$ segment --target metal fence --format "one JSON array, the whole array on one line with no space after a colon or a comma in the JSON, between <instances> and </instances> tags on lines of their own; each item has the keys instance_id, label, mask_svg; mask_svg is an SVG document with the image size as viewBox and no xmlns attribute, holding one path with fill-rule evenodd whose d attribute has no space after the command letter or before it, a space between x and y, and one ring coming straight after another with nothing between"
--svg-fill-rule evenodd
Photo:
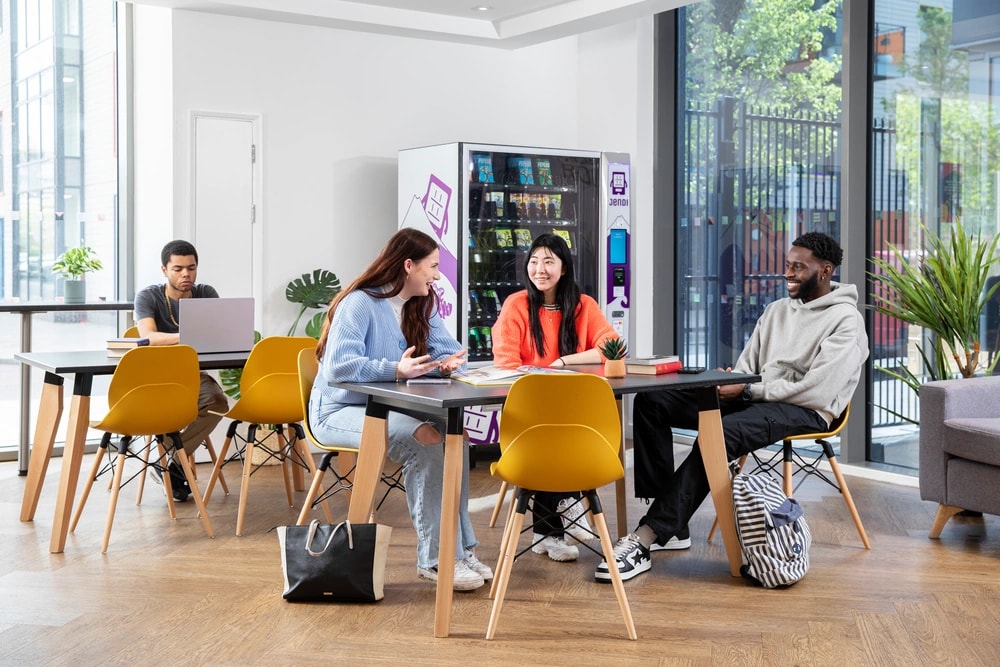
<instances>
[{"instance_id":1,"label":"metal fence","mask_svg":"<svg viewBox=\"0 0 1000 667\"><path fill-rule=\"evenodd\" d=\"M746 105L732 98L723 98L711 105L691 105L684 115L680 147L683 166L678 183L679 218L677 227L678 327L678 353L689 363L722 368L734 364L766 304L786 295L783 266L786 252L794 238L808 231L820 231L839 239L841 226L841 170L839 162L840 117L815 114L791 114ZM905 237L906 174L892 169L893 134L889 128L879 128L875 131L875 199L881 214L873 230L873 247L884 252L886 241L896 243ZM906 326L893 319L872 313L872 359L888 359L888 365L900 363L905 355L907 334ZM875 404L889 408L876 411L876 427L901 421L891 413L909 413L908 395L882 374L876 380ZM859 285L859 292L868 292L869 285Z\"/></svg>"}]
</instances>

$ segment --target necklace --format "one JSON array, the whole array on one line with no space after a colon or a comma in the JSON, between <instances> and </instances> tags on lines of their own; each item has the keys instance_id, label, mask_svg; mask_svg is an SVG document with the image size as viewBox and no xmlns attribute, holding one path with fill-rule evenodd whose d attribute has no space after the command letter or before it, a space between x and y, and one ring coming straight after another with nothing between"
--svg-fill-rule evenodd
<instances>
[{"instance_id":1,"label":"necklace","mask_svg":"<svg viewBox=\"0 0 1000 667\"><path fill-rule=\"evenodd\" d=\"M165 283L163 291L169 317L174 326L179 327L179 323L175 318L172 311L171 301L167 293L167 286Z\"/></svg>"}]
</instances>

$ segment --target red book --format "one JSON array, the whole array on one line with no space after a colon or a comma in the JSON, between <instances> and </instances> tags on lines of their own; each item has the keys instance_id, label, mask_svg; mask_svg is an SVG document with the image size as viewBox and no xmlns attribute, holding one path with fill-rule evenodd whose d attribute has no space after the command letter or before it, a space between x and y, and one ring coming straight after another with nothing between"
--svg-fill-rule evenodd
<instances>
[{"instance_id":1,"label":"red book","mask_svg":"<svg viewBox=\"0 0 1000 667\"><path fill-rule=\"evenodd\" d=\"M626 364L626 371L630 374L643 374L656 375L676 372L683 366L680 360L668 361L654 365L638 364Z\"/></svg>"}]
</instances>

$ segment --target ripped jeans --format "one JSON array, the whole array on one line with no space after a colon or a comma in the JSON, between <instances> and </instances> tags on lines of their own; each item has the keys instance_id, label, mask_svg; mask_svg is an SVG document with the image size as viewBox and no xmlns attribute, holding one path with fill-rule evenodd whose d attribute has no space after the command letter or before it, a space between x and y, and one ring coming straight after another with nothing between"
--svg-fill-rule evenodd
<instances>
[{"instance_id":1,"label":"ripped jeans","mask_svg":"<svg viewBox=\"0 0 1000 667\"><path fill-rule=\"evenodd\" d=\"M446 431L446 421L415 412L389 411L387 420L388 440L387 454L390 459L403 466L403 476L410 516L417 535L417 565L423 569L438 565L444 454L443 435ZM324 420L310 419L311 432L323 443L360 446L365 410L365 405L347 405L327 415ZM468 511L469 491L469 447L465 444L463 458L461 495L459 506L459 530L456 542L456 560L464 558L467 550L473 549L477 544ZM423 445L414 438L414 433L421 424L431 424L443 437L439 444Z\"/></svg>"}]
</instances>

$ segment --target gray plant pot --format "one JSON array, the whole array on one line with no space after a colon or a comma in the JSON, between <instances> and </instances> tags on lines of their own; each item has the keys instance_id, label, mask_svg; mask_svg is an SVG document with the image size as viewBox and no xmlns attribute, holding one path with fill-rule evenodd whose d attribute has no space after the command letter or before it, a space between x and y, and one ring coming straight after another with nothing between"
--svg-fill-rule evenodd
<instances>
[{"instance_id":1,"label":"gray plant pot","mask_svg":"<svg viewBox=\"0 0 1000 667\"><path fill-rule=\"evenodd\" d=\"M66 279L64 282L64 303L69 304L82 304L86 303L86 282L82 279Z\"/></svg>"}]
</instances>

